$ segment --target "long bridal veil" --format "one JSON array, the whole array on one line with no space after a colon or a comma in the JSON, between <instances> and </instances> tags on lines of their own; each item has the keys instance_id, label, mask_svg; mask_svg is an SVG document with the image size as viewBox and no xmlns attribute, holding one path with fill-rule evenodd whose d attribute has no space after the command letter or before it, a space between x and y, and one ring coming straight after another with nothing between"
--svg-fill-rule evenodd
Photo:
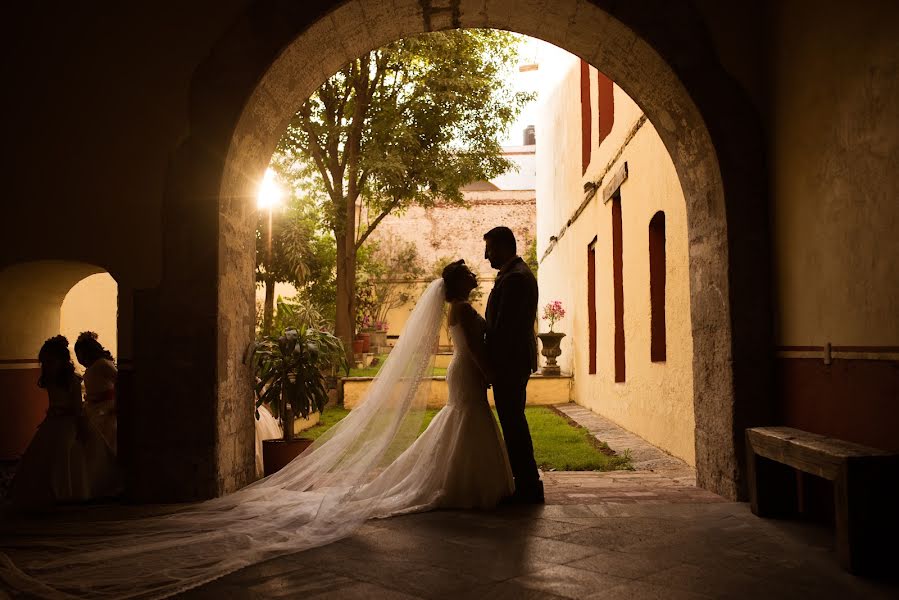
<instances>
[{"instance_id":1,"label":"long bridal veil","mask_svg":"<svg viewBox=\"0 0 899 600\"><path fill-rule=\"evenodd\" d=\"M51 525L25 521L14 525L4 538L0 561L0 578L13 588L35 596L50 598L161 598L195 587L241 568L273 557L323 545L351 534L386 500L376 486L368 486L388 464L410 447L420 432L443 313L444 291L442 279L431 283L412 312L400 339L372 383L364 402L281 471L228 496L189 506L164 515L134 519L85 523L72 520Z\"/></svg>"}]
</instances>

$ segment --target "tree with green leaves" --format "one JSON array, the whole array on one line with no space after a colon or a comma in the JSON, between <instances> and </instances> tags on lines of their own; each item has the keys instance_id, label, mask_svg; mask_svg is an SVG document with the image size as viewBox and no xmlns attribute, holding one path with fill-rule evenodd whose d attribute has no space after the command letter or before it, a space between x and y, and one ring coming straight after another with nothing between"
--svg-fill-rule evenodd
<instances>
[{"instance_id":1,"label":"tree with green leaves","mask_svg":"<svg viewBox=\"0 0 899 600\"><path fill-rule=\"evenodd\" d=\"M358 270L364 279L363 285L368 286L372 298L370 314L371 326L375 327L381 324L386 324L390 311L402 307L413 299L412 289L425 272L417 246L414 242L398 239L395 235L377 240L371 240L363 248L372 245L371 254L365 264L357 264Z\"/></svg>"},{"instance_id":2,"label":"tree with green leaves","mask_svg":"<svg viewBox=\"0 0 899 600\"><path fill-rule=\"evenodd\" d=\"M316 181L323 198L323 222L332 230L336 246L336 332L349 349L353 333L357 253L381 221L390 213L400 213L411 205L428 207L440 202L464 205L461 187L473 181L491 179L513 167L502 155L497 139L514 120L529 95L512 91L505 83L510 67L514 66L517 47L515 35L493 30L452 30L403 39L358 57L325 82L299 109L278 147L282 155L309 165L308 175Z\"/></svg>"},{"instance_id":3,"label":"tree with green leaves","mask_svg":"<svg viewBox=\"0 0 899 600\"><path fill-rule=\"evenodd\" d=\"M265 294L263 313L262 333L265 337L271 334L275 301L275 282L286 282L298 287L302 286L309 273L310 254L309 247L314 231L313 226L303 207L292 203L282 210L260 211L256 232L256 282L264 286Z\"/></svg>"}]
</instances>

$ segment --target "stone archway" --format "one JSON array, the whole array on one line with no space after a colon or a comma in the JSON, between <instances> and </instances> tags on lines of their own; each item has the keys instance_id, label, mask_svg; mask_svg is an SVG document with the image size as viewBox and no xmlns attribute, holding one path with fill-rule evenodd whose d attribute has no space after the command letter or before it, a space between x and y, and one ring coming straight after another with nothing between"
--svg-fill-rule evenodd
<instances>
[{"instance_id":1,"label":"stone archway","mask_svg":"<svg viewBox=\"0 0 899 600\"><path fill-rule=\"evenodd\" d=\"M620 3L609 0L505 0L428 2L411 0L362 0L289 3L267 0L251 4L196 71L192 89L191 134L172 161L167 188L163 283L157 290L135 298L135 358L172 348L169 360L147 360L136 372L136 417L147 423L138 430L136 472L154 473L155 479L136 492L143 499L180 499L216 495L246 484L251 476L251 445L250 375L241 358L253 334L253 241L255 187L286 124L300 102L341 66L362 53L405 36L454 27L503 28L543 39L578 55L611 77L638 103L655 126L674 162L686 198L690 244L691 309L693 326L697 472L699 485L732 499L743 495L742 428L765 420L771 400L769 357L771 322L766 170L759 119L746 97L718 63L700 18L687 0L658 3L647 0ZM153 403L163 384L172 407L187 405L196 420L191 431L148 429L162 422ZM168 457L187 466L157 466ZM170 324L164 332L151 325L160 321ZM179 447L178 457L167 446Z\"/></svg>"}]
</instances>

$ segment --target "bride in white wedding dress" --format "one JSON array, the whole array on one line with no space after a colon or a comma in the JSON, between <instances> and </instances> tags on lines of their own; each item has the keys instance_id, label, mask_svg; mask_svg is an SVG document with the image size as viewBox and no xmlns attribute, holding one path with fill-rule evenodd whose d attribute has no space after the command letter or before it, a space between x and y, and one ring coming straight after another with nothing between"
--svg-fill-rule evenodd
<instances>
[{"instance_id":1,"label":"bride in white wedding dress","mask_svg":"<svg viewBox=\"0 0 899 600\"><path fill-rule=\"evenodd\" d=\"M179 593L258 562L333 542L354 532L368 519L436 508L491 508L512 491L512 479L503 442L487 402L486 389L489 373L484 356L483 321L465 300L477 281L460 260L429 286L410 316L402 336L369 389L364 402L281 471L232 494L209 501L178 508L160 516L115 520L86 520L74 514L70 520L3 522L0 577L9 587L33 596L48 598L160 598ZM419 437L445 300L451 302L450 325L456 351L446 374L450 400Z\"/></svg>"},{"instance_id":2,"label":"bride in white wedding dress","mask_svg":"<svg viewBox=\"0 0 899 600\"><path fill-rule=\"evenodd\" d=\"M438 508L494 508L502 498L512 494L514 488L507 453L487 399L487 382L491 377L484 341L485 321L467 301L470 293L477 285L477 278L461 260L447 266L443 272L446 298L451 306L448 318L454 349L454 355L447 369L448 401L413 445L369 485L375 495L383 496L372 516L386 516Z\"/></svg>"}]
</instances>

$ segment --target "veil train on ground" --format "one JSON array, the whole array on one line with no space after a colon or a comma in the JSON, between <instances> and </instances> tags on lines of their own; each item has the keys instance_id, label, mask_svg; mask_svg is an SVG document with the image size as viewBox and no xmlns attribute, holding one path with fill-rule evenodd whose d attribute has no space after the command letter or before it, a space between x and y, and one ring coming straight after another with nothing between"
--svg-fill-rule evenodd
<instances>
[{"instance_id":1,"label":"veil train on ground","mask_svg":"<svg viewBox=\"0 0 899 600\"><path fill-rule=\"evenodd\" d=\"M281 471L232 494L212 500L175 509L158 516L119 520L84 521L71 519L47 521L25 519L3 524L0 556L0 577L7 585L31 595L47 598L158 598L176 594L264 560L330 543L353 533L386 501L385 492L375 492L367 485L399 455L408 450L418 436L430 391L429 384L443 316L444 284L440 278L429 285L410 316L402 335L372 383L362 403Z\"/></svg>"}]
</instances>

